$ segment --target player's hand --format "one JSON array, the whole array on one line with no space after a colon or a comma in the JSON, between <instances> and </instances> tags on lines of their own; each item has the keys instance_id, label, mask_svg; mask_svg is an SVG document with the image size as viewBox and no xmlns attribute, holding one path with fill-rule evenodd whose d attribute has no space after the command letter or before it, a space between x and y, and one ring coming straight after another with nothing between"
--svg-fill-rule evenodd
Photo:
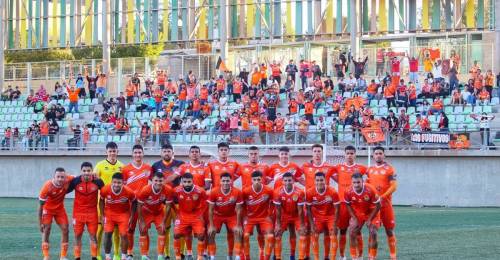
<instances>
[{"instance_id":1,"label":"player's hand","mask_svg":"<svg viewBox=\"0 0 500 260\"><path fill-rule=\"evenodd\" d=\"M242 237L243 233L242 227L240 226L236 226L234 229L235 236L236 235L240 237Z\"/></svg>"},{"instance_id":2,"label":"player's hand","mask_svg":"<svg viewBox=\"0 0 500 260\"><path fill-rule=\"evenodd\" d=\"M215 235L216 231L214 226L212 225L210 225L208 229L208 232L207 233L209 237L213 237Z\"/></svg>"}]
</instances>

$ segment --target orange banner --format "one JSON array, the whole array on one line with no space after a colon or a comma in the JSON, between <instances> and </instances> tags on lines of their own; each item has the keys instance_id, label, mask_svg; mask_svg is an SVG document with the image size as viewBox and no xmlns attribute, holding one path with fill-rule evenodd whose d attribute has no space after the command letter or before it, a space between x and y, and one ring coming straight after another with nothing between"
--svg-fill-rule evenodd
<instances>
[{"instance_id":1,"label":"orange banner","mask_svg":"<svg viewBox=\"0 0 500 260\"><path fill-rule=\"evenodd\" d=\"M382 142L385 140L385 136L381 128L362 128L361 131L367 143L371 144L375 143Z\"/></svg>"}]
</instances>

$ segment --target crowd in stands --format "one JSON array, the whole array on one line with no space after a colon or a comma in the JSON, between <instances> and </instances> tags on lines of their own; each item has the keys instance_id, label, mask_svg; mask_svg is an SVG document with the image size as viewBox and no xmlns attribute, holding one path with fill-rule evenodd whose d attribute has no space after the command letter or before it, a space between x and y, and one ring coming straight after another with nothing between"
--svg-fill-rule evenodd
<instances>
[{"instance_id":1,"label":"crowd in stands","mask_svg":"<svg viewBox=\"0 0 500 260\"><path fill-rule=\"evenodd\" d=\"M357 132L364 128L379 128L387 133L404 135L410 131L449 131L450 123L445 107L449 105L461 106L491 104L494 98L500 96L500 72L496 77L490 69L483 73L478 61L468 70L468 81L459 81L461 63L457 53L446 59L425 54L421 57L411 57L407 54L381 50L377 54L377 76L369 80L364 77L368 58L355 59L349 54L341 53L335 68L335 75L326 75L315 61L300 60L298 64L292 59L285 64L281 61L267 61L253 64L237 73L226 71L208 80L200 79L191 71L176 78L166 70L156 70L154 76L132 75L118 96L105 98L106 75L97 70L93 77L85 66L84 74L56 84L52 95L42 86L35 92L31 92L26 100L26 105L34 107L35 113L44 112L48 125L57 125L57 120L63 120L67 113L79 112L79 100L88 97L92 100L101 97L102 112L95 111L93 119L82 126L78 125L69 129L77 134L83 131L112 131L121 136L137 128L136 133L141 142L155 141L158 135L162 143L168 142L169 136L178 132L194 134L201 133L226 134L232 142L250 143L259 138L261 142L304 142L312 132L318 132L323 142L328 131L336 143L339 131ZM471 118L490 122L491 118L485 113L481 115L472 115ZM404 76L402 65L404 58L409 62L408 77ZM17 89L6 93L5 97L18 98ZM26 133L37 133L35 122ZM60 103L69 100L68 112ZM34 147L38 146L37 138L33 138ZM409 118L415 114L415 121ZM437 119L429 120L430 115ZM423 67L418 63L423 60Z\"/></svg>"}]
</instances>

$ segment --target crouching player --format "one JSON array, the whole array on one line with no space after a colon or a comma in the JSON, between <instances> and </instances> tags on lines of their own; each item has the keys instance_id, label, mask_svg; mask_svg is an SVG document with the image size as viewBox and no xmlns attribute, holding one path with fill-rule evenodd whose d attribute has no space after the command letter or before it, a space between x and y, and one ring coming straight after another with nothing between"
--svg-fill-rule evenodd
<instances>
[{"instance_id":1,"label":"crouching player","mask_svg":"<svg viewBox=\"0 0 500 260\"><path fill-rule=\"evenodd\" d=\"M290 255L291 260L295 259L296 239L296 232L300 233L299 247L305 243L305 229L303 209L305 198L304 191L301 189L295 186L294 178L291 172L287 172L283 174L281 181L283 185L278 189L274 191L273 202L275 205L276 213L275 236L275 253L276 259L281 260L282 248L282 240L283 232L289 229ZM304 259L304 252L300 251L298 255Z\"/></svg>"},{"instance_id":2,"label":"crouching player","mask_svg":"<svg viewBox=\"0 0 500 260\"><path fill-rule=\"evenodd\" d=\"M344 195L345 202L349 213L351 217L349 226L350 240L350 251L352 259L359 259L358 251L357 238L360 234L363 226L365 222L369 230L369 259L372 260L376 259L377 249L377 234L380 224L379 211L381 206L380 203L380 199L376 191L372 186L363 183L363 179L361 173L356 173L352 175L352 186Z\"/></svg>"},{"instance_id":3,"label":"crouching player","mask_svg":"<svg viewBox=\"0 0 500 260\"><path fill-rule=\"evenodd\" d=\"M114 229L117 225L120 238L120 242L121 256L122 260L131 260L133 257L127 256L128 240L127 236L129 227L132 221L132 217L135 213L136 207L136 197L134 192L128 187L124 186L123 175L120 173L115 173L112 177L111 184L106 185L101 191L101 195L99 204L100 212L105 212L100 217L104 216L104 229L105 237L104 241L105 249L105 260L111 260L111 242Z\"/></svg>"},{"instance_id":4,"label":"crouching player","mask_svg":"<svg viewBox=\"0 0 500 260\"><path fill-rule=\"evenodd\" d=\"M326 181L325 174L321 172L317 172L315 175L315 186L306 190L306 197L307 213L311 229L312 237L312 245L314 257L315 260L319 260L319 236L323 233L325 241L329 236L330 240L330 252L326 248L324 253L325 257L331 259L331 260L336 259L336 252L338 247L336 233L337 235L337 227L336 222L338 218L339 210L339 205L340 203L338 194L334 188L327 186Z\"/></svg>"},{"instance_id":5,"label":"crouching player","mask_svg":"<svg viewBox=\"0 0 500 260\"><path fill-rule=\"evenodd\" d=\"M225 173L221 175L219 187L214 187L211 191L208 199L209 209L208 217L209 221L208 230L208 252L211 260L215 260L216 250L215 237L217 232L219 233L224 223L228 231L234 233L234 250L235 260L239 260L241 251L242 233L241 216L243 200L241 191L233 186L230 173Z\"/></svg>"},{"instance_id":6,"label":"crouching player","mask_svg":"<svg viewBox=\"0 0 500 260\"><path fill-rule=\"evenodd\" d=\"M99 191L104 185L103 181L95 176L92 171L93 167L90 162L83 162L81 165L81 175L74 178L71 182L67 193L75 191L75 195L73 211L73 226L75 237L74 254L75 260L80 260L82 247L82 236L86 225L89 234L90 242L90 252L93 260L97 259L98 254L97 249L97 236L96 236L99 223L98 213L97 208Z\"/></svg>"},{"instance_id":7,"label":"crouching player","mask_svg":"<svg viewBox=\"0 0 500 260\"><path fill-rule=\"evenodd\" d=\"M205 191L201 188L193 184L193 175L190 173L185 173L181 178L181 185L175 188L171 195L174 203L178 204L178 211L176 215L174 231L174 248L176 260L181 260L181 238L186 238L192 232L194 236L198 239L197 250L198 256L198 260L203 260L203 253L205 246L205 233L204 212L206 208L205 204L207 199Z\"/></svg>"},{"instance_id":8,"label":"crouching player","mask_svg":"<svg viewBox=\"0 0 500 260\"><path fill-rule=\"evenodd\" d=\"M49 239L52 221L54 219L61 230L62 235L61 246L60 259L68 259L66 258L68 247L68 220L64 205L64 199L73 176L68 176L63 168L56 168L53 179L46 182L42 188L39 198L40 204L38 211L39 224L42 235L42 252L45 260L49 260Z\"/></svg>"},{"instance_id":9,"label":"crouching player","mask_svg":"<svg viewBox=\"0 0 500 260\"><path fill-rule=\"evenodd\" d=\"M165 245L165 235L166 230L165 227L166 217L169 213L172 201L171 196L171 190L168 185L164 185L164 175L160 172L154 172L152 179L152 183L142 188L138 195L137 199L138 203L137 207L139 228L140 232L140 249L142 257L142 260L148 260L149 248L149 240L148 231L154 222L158 234L157 241L157 248L158 260L163 260L164 258L163 254Z\"/></svg>"}]
</instances>

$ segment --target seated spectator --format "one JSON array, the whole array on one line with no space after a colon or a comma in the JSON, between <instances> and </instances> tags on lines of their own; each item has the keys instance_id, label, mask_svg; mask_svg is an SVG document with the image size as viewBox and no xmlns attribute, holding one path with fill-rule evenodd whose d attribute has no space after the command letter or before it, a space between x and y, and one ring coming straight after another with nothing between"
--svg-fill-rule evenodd
<instances>
[{"instance_id":1,"label":"seated spectator","mask_svg":"<svg viewBox=\"0 0 500 260\"><path fill-rule=\"evenodd\" d=\"M59 132L59 126L56 120L54 119L53 119L49 121L49 140L52 144L54 142L55 138L55 137Z\"/></svg>"},{"instance_id":2,"label":"seated spectator","mask_svg":"<svg viewBox=\"0 0 500 260\"><path fill-rule=\"evenodd\" d=\"M100 128L101 124L101 116L100 116L98 111L95 111L94 114L92 121L87 124L86 126L90 127L93 131L96 128Z\"/></svg>"},{"instance_id":3,"label":"seated spectator","mask_svg":"<svg viewBox=\"0 0 500 260\"><path fill-rule=\"evenodd\" d=\"M19 86L16 86L14 90L12 91L10 95L10 99L11 101L18 100L21 96L21 91L19 90Z\"/></svg>"},{"instance_id":4,"label":"seated spectator","mask_svg":"<svg viewBox=\"0 0 500 260\"><path fill-rule=\"evenodd\" d=\"M26 99L25 104L25 106L33 106L35 102L36 102L34 92L32 88L30 91L30 93Z\"/></svg>"},{"instance_id":5,"label":"seated spectator","mask_svg":"<svg viewBox=\"0 0 500 260\"><path fill-rule=\"evenodd\" d=\"M128 121L125 117L121 116L115 123L115 132L120 136L121 136L127 132L128 132L130 127Z\"/></svg>"},{"instance_id":6,"label":"seated spectator","mask_svg":"<svg viewBox=\"0 0 500 260\"><path fill-rule=\"evenodd\" d=\"M440 115L438 127L440 131L445 132L447 132L449 128L449 120L447 116L444 112L441 112Z\"/></svg>"},{"instance_id":7,"label":"seated spectator","mask_svg":"<svg viewBox=\"0 0 500 260\"><path fill-rule=\"evenodd\" d=\"M364 92L367 88L367 84L365 78L364 80L363 76L359 76L359 79L357 81L357 85L354 89L354 91Z\"/></svg>"},{"instance_id":8,"label":"seated spectator","mask_svg":"<svg viewBox=\"0 0 500 260\"><path fill-rule=\"evenodd\" d=\"M103 102L102 107L103 105L104 112L112 112L116 111L114 109L116 103L113 98L111 98L108 100Z\"/></svg>"},{"instance_id":9,"label":"seated spectator","mask_svg":"<svg viewBox=\"0 0 500 260\"><path fill-rule=\"evenodd\" d=\"M421 98L430 98L432 97L431 92L431 85L429 83L428 79L424 79L424 85L423 83L421 93L416 97Z\"/></svg>"},{"instance_id":10,"label":"seated spectator","mask_svg":"<svg viewBox=\"0 0 500 260\"><path fill-rule=\"evenodd\" d=\"M412 126L412 129L414 129L420 132L427 132L431 130L430 123L427 117L425 116L423 117L419 114L417 114L416 119L415 125Z\"/></svg>"},{"instance_id":11,"label":"seated spectator","mask_svg":"<svg viewBox=\"0 0 500 260\"><path fill-rule=\"evenodd\" d=\"M65 109L62 105L58 103L55 108L56 119L60 121L63 120L66 114L66 110Z\"/></svg>"},{"instance_id":12,"label":"seated spectator","mask_svg":"<svg viewBox=\"0 0 500 260\"><path fill-rule=\"evenodd\" d=\"M488 104L488 103L490 100L490 95L487 89L485 88L481 88L483 89L479 92L478 97L478 98L480 102L480 104Z\"/></svg>"},{"instance_id":13,"label":"seated spectator","mask_svg":"<svg viewBox=\"0 0 500 260\"><path fill-rule=\"evenodd\" d=\"M396 90L397 96L397 101L398 107L405 107L405 109L408 105L408 98L407 87L403 79L401 79L399 85L398 85Z\"/></svg>"},{"instance_id":14,"label":"seated spectator","mask_svg":"<svg viewBox=\"0 0 500 260\"><path fill-rule=\"evenodd\" d=\"M2 92L1 96L1 100L3 101L7 101L11 100L10 97L13 90L12 91L12 86L9 85L7 89L6 90Z\"/></svg>"},{"instance_id":15,"label":"seated spectator","mask_svg":"<svg viewBox=\"0 0 500 260\"><path fill-rule=\"evenodd\" d=\"M136 107L136 111L141 112L146 110L147 112L149 105L148 107L149 98L144 94L142 94L138 104Z\"/></svg>"},{"instance_id":16,"label":"seated spectator","mask_svg":"<svg viewBox=\"0 0 500 260\"><path fill-rule=\"evenodd\" d=\"M65 94L63 86L60 85L59 82L56 82L54 96L53 94L52 98L57 100L66 98L65 97Z\"/></svg>"},{"instance_id":17,"label":"seated spectator","mask_svg":"<svg viewBox=\"0 0 500 260\"><path fill-rule=\"evenodd\" d=\"M371 82L368 86L367 88L367 92L368 102L369 102L374 99L377 94L378 86L375 82L375 80L371 80Z\"/></svg>"},{"instance_id":18,"label":"seated spectator","mask_svg":"<svg viewBox=\"0 0 500 260\"><path fill-rule=\"evenodd\" d=\"M430 109L430 113L433 114L437 114L442 112L444 108L444 104L442 99L438 96L434 101Z\"/></svg>"},{"instance_id":19,"label":"seated spectator","mask_svg":"<svg viewBox=\"0 0 500 260\"><path fill-rule=\"evenodd\" d=\"M458 88L457 88L452 91L451 100L451 104L454 105L460 105L464 104L464 99L462 97L461 90Z\"/></svg>"},{"instance_id":20,"label":"seated spectator","mask_svg":"<svg viewBox=\"0 0 500 260\"><path fill-rule=\"evenodd\" d=\"M45 114L45 118L49 121L54 120L57 118L56 113L56 105L51 105L49 109L48 108L48 112Z\"/></svg>"}]
</instances>

